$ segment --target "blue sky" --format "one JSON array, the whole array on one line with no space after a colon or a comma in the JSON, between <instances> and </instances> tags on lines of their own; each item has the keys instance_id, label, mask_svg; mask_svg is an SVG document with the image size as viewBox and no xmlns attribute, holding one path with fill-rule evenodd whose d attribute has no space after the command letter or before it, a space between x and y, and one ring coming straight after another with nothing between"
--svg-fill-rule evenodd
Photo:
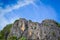
<instances>
[{"instance_id":1,"label":"blue sky","mask_svg":"<svg viewBox=\"0 0 60 40\"><path fill-rule=\"evenodd\" d=\"M33 21L40 22L45 19L52 19L60 23L60 0L0 0L0 30L4 28L4 26L6 26L8 24L12 23L17 19L22 18L26 18L28 21L29 19Z\"/></svg>"}]
</instances>

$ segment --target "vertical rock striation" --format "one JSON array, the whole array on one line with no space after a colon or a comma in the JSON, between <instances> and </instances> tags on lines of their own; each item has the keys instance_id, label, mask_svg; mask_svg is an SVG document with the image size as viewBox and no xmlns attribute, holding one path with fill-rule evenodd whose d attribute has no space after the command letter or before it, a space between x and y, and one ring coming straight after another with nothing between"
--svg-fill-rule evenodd
<instances>
[{"instance_id":1,"label":"vertical rock striation","mask_svg":"<svg viewBox=\"0 0 60 40\"><path fill-rule=\"evenodd\" d=\"M58 40L59 37L60 39L60 28L57 26L55 21L53 20L51 20L47 19L42 21L42 23L34 22L30 21L32 20L27 20L23 18L18 19L20 20L15 21L11 29L9 36L17 36L17 38L22 37L23 36L27 38L27 40L31 39L32 40L34 39L39 40Z\"/></svg>"}]
</instances>

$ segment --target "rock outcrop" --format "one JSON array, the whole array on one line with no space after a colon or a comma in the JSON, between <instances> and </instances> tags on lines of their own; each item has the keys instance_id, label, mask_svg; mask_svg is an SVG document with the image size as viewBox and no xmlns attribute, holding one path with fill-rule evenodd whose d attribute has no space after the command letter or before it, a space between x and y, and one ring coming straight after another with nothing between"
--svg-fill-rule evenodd
<instances>
[{"instance_id":1,"label":"rock outcrop","mask_svg":"<svg viewBox=\"0 0 60 40\"><path fill-rule=\"evenodd\" d=\"M17 38L18 38L23 36L27 38L27 40L31 39L32 40L34 39L39 40L59 40L60 36L60 28L57 26L55 21L53 20L51 20L47 19L42 21L42 23L34 22L30 21L32 20L27 20L23 18L18 19L20 20L15 21L13 25L12 26L9 36L13 35L11 36L17 36Z\"/></svg>"}]
</instances>

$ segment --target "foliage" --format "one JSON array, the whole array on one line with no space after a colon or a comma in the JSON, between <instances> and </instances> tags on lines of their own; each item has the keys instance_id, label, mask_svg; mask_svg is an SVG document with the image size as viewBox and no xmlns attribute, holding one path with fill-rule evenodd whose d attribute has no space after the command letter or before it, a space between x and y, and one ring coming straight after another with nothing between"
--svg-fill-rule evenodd
<instances>
[{"instance_id":1,"label":"foliage","mask_svg":"<svg viewBox=\"0 0 60 40\"><path fill-rule=\"evenodd\" d=\"M6 25L2 31L3 32L5 33L6 31L9 32L10 32L10 28L12 27L12 24L7 24L9 25Z\"/></svg>"},{"instance_id":2,"label":"foliage","mask_svg":"<svg viewBox=\"0 0 60 40\"><path fill-rule=\"evenodd\" d=\"M48 24L44 24L44 26L50 26Z\"/></svg>"},{"instance_id":3,"label":"foliage","mask_svg":"<svg viewBox=\"0 0 60 40\"><path fill-rule=\"evenodd\" d=\"M58 40L60 40L60 37L58 37Z\"/></svg>"},{"instance_id":4,"label":"foliage","mask_svg":"<svg viewBox=\"0 0 60 40\"><path fill-rule=\"evenodd\" d=\"M3 40L4 38L2 34L1 33L0 31L0 40Z\"/></svg>"},{"instance_id":5,"label":"foliage","mask_svg":"<svg viewBox=\"0 0 60 40\"><path fill-rule=\"evenodd\" d=\"M58 24L58 27L60 27L60 24Z\"/></svg>"},{"instance_id":6,"label":"foliage","mask_svg":"<svg viewBox=\"0 0 60 40\"><path fill-rule=\"evenodd\" d=\"M53 33L52 31L52 35L55 36L56 36L54 31Z\"/></svg>"},{"instance_id":7,"label":"foliage","mask_svg":"<svg viewBox=\"0 0 60 40\"><path fill-rule=\"evenodd\" d=\"M36 29L36 27L33 28Z\"/></svg>"},{"instance_id":8,"label":"foliage","mask_svg":"<svg viewBox=\"0 0 60 40\"><path fill-rule=\"evenodd\" d=\"M59 28L60 27L60 23L56 22L56 24Z\"/></svg>"},{"instance_id":9,"label":"foliage","mask_svg":"<svg viewBox=\"0 0 60 40\"><path fill-rule=\"evenodd\" d=\"M5 37L6 33L5 35L6 31L8 33L7 36L10 32L10 30L12 26L12 24L10 24L6 25L3 29L3 30L0 31L0 40L5 40ZM7 39L9 40L27 40L25 39L27 38L22 36L21 38L17 39L17 37L16 36L12 36ZM57 23L57 22L55 23L59 26L57 27L60 27L60 23ZM52 31L52 35L55 36L56 36L54 31L53 33ZM48 24L44 24L44 26L50 26ZM58 37L58 40L60 40L60 37ZM19 21L20 20L16 20L15 22ZM33 22L31 20L28 21ZM36 28L37 27L33 28L36 29ZM26 24L26 26L27 26L27 25ZM42 33L42 32L41 31L41 33Z\"/></svg>"},{"instance_id":10,"label":"foliage","mask_svg":"<svg viewBox=\"0 0 60 40\"><path fill-rule=\"evenodd\" d=\"M12 28L12 24L9 24L7 25L3 28L4 29L0 31L0 38L1 40L5 39L5 35L6 31L8 34L10 31L11 26Z\"/></svg>"},{"instance_id":11,"label":"foliage","mask_svg":"<svg viewBox=\"0 0 60 40\"><path fill-rule=\"evenodd\" d=\"M18 39L20 40L26 40L26 37L22 37L20 38Z\"/></svg>"},{"instance_id":12,"label":"foliage","mask_svg":"<svg viewBox=\"0 0 60 40\"><path fill-rule=\"evenodd\" d=\"M0 31L0 40L5 40L5 34L6 32L10 33L10 30L12 26L12 24L9 24L7 25L3 28L4 29ZM18 40L16 36L12 36L8 38L6 39L8 40ZM26 40L26 38L25 37L21 37L21 38L18 39L20 40Z\"/></svg>"},{"instance_id":13,"label":"foliage","mask_svg":"<svg viewBox=\"0 0 60 40\"><path fill-rule=\"evenodd\" d=\"M29 22L32 22L30 19Z\"/></svg>"},{"instance_id":14,"label":"foliage","mask_svg":"<svg viewBox=\"0 0 60 40\"><path fill-rule=\"evenodd\" d=\"M17 37L16 36L12 36L7 39L8 40L17 40Z\"/></svg>"},{"instance_id":15,"label":"foliage","mask_svg":"<svg viewBox=\"0 0 60 40\"><path fill-rule=\"evenodd\" d=\"M15 20L15 22L14 23L19 21L20 20Z\"/></svg>"}]
</instances>

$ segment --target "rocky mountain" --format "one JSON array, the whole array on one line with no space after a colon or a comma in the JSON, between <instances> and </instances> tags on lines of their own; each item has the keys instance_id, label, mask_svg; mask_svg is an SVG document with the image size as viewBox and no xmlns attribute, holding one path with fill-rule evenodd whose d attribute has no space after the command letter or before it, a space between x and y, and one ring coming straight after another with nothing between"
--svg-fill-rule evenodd
<instances>
[{"instance_id":1,"label":"rocky mountain","mask_svg":"<svg viewBox=\"0 0 60 40\"><path fill-rule=\"evenodd\" d=\"M60 40L60 29L57 22L53 20L49 19L46 19L41 22L42 23L34 22L30 21L32 20L27 20L23 18L19 18L21 19L17 20L13 23L9 33L7 31L5 35L8 34L6 38L5 36L6 40L9 40L10 37L15 36L16 38L16 40L17 40L22 37L25 37L26 39L27 40Z\"/></svg>"}]
</instances>

